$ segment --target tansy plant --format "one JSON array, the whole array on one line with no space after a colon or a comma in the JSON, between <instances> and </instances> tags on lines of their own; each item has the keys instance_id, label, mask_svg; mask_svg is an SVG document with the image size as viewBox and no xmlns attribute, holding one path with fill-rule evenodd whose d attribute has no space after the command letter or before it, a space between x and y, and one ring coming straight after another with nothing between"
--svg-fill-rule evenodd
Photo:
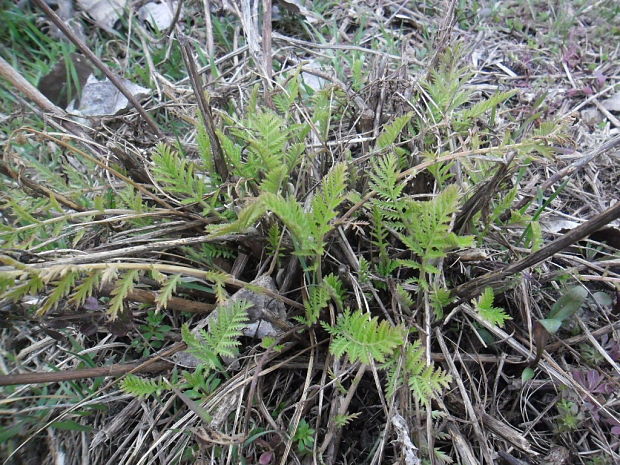
<instances>
[{"instance_id":1,"label":"tansy plant","mask_svg":"<svg viewBox=\"0 0 620 465\"><path fill-rule=\"evenodd\" d=\"M285 76L272 97L273 106L260 105L257 87L244 108L218 113L219 126L210 132L199 118L194 147L160 144L152 149L150 158L138 172L122 166L105 164L65 141L40 132L35 135L57 148L49 164L28 155L43 145L24 128L21 141L34 150L5 150L31 173L49 186L45 196L29 196L16 183L10 185L1 209L11 216L11 223L1 225L0 238L4 249L18 252L1 254L0 297L19 302L30 296L38 297L37 315L43 315L63 305L82 308L87 299L107 288L108 315L113 320L123 313L137 286L156 290L155 310L164 311L173 296L192 285L210 293L220 305L216 322L208 330L194 334L185 326L181 334L191 353L200 358L203 373L220 370L220 356L235 354L246 316L244 302L228 302L227 287L242 282L217 268L214 259L231 258L236 252L234 245L250 232L267 246L256 260L272 259L274 266L291 254L301 263L303 314L294 315L307 331L323 328L331 338L330 353L362 366L375 366L385 371L389 393L406 386L418 402L427 402L449 382L449 375L425 363L425 350L404 325L380 320L370 310L350 309L354 293L335 265L331 245L355 228L360 232L353 269L366 291L387 292L403 307L432 309L437 319L451 298L443 280L443 262L451 251L472 246L476 237L483 238L487 221L498 221L511 202L488 199L485 218L476 210L466 221L476 235L461 234L452 227L472 186L493 174L492 156L514 150L518 160L544 150L555 134L553 127L541 124L529 139L524 131L498 138L482 132L470 136L467 130L492 118L497 107L514 93L503 92L470 106L471 92L464 89L466 75L449 56L421 83L427 110L395 116L385 124L363 158L345 152L332 159L328 142L348 109L349 97L344 89L332 85L316 91L301 86L299 69ZM88 255L54 261L27 255L29 250L86 248L94 232L108 238L121 225L129 226L124 241L143 232L156 236L177 221L194 222L208 235L199 242L171 244L165 262L155 254L147 260L118 260L117 254L90 260ZM462 180L455 184L449 142L455 135L470 142L469 153L486 155L479 161L462 156ZM122 382L125 390L143 396L169 387L166 383L129 376ZM500 326L508 317L493 305L492 291L487 291L475 303L483 317ZM423 170L429 170L433 184L426 194L413 196L410 181ZM399 143L406 137L417 142L420 154ZM215 153L226 163L226 173L216 170ZM55 175L48 165L55 164L66 172L64 179ZM109 187L106 172L121 184ZM188 276L206 281L204 285L187 282ZM338 416L343 426L350 413L343 411ZM111 227L102 233L97 229L103 223ZM76 159L69 163L64 151ZM181 263L169 264L175 256ZM274 292L256 287L256 292Z\"/></svg>"}]
</instances>

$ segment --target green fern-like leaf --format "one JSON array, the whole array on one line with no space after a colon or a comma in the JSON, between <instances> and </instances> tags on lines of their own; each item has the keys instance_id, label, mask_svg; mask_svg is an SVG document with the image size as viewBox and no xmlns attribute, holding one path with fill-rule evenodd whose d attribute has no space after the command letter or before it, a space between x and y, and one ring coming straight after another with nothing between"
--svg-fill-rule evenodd
<instances>
[{"instance_id":1,"label":"green fern-like leaf","mask_svg":"<svg viewBox=\"0 0 620 465\"><path fill-rule=\"evenodd\" d=\"M430 201L409 201L403 216L406 232L400 234L400 239L412 252L418 256L420 261L404 260L399 261L403 266L421 270L426 273L435 274L439 271L430 261L444 257L450 249L471 246L474 237L468 236L458 236L450 231L450 223L452 215L457 211L459 202L459 195L457 186L451 185Z\"/></svg>"},{"instance_id":2,"label":"green fern-like leaf","mask_svg":"<svg viewBox=\"0 0 620 465\"><path fill-rule=\"evenodd\" d=\"M231 357L237 354L238 339L247 323L247 310L253 304L239 299L219 308L218 307L216 320L210 323L209 331L199 330L199 336L192 333L187 325L182 326L182 338L188 347L188 352L200 359L209 369L221 369L220 356L227 356Z\"/></svg>"},{"instance_id":3,"label":"green fern-like leaf","mask_svg":"<svg viewBox=\"0 0 620 465\"><path fill-rule=\"evenodd\" d=\"M277 259L280 259L283 255L281 248L281 236L282 232L281 229L277 223L272 223L267 232L267 239L268 243L267 248L269 255L273 256L277 254Z\"/></svg>"},{"instance_id":4,"label":"green fern-like leaf","mask_svg":"<svg viewBox=\"0 0 620 465\"><path fill-rule=\"evenodd\" d=\"M152 159L154 163L153 171L157 182L164 185L167 191L176 194L180 194L183 198L181 203L188 203L201 202L206 192L206 180L196 176L195 171L195 165L165 144L161 143L156 146Z\"/></svg>"},{"instance_id":5,"label":"green fern-like leaf","mask_svg":"<svg viewBox=\"0 0 620 465\"><path fill-rule=\"evenodd\" d=\"M425 403L432 399L444 389L448 387L451 381L451 376L439 368L434 368L431 366L425 366L419 373L411 374L408 379L408 385L412 393L418 402Z\"/></svg>"},{"instance_id":6,"label":"green fern-like leaf","mask_svg":"<svg viewBox=\"0 0 620 465\"><path fill-rule=\"evenodd\" d=\"M253 179L258 175L258 167L248 165L243 161L242 156L243 147L239 144L237 144L229 137L220 130L216 130L216 133L220 142L224 154L234 169L236 174L242 177Z\"/></svg>"},{"instance_id":7,"label":"green fern-like leaf","mask_svg":"<svg viewBox=\"0 0 620 465\"><path fill-rule=\"evenodd\" d=\"M127 185L124 189L118 192L118 196L119 204L133 210L137 213L145 213L150 211L153 209L142 199L142 194L131 185ZM135 217L131 217L126 220L132 224L139 226L146 226L153 223L153 218L151 217L138 215Z\"/></svg>"},{"instance_id":8,"label":"green fern-like leaf","mask_svg":"<svg viewBox=\"0 0 620 465\"><path fill-rule=\"evenodd\" d=\"M244 127L235 127L230 131L236 136L248 144L249 156L246 163L254 168L252 171L256 174L259 172L268 172L276 168L281 164L289 137L289 131L284 119L272 111L257 111L249 113Z\"/></svg>"},{"instance_id":9,"label":"green fern-like leaf","mask_svg":"<svg viewBox=\"0 0 620 465\"><path fill-rule=\"evenodd\" d=\"M187 344L187 352L195 356L206 366L210 369L215 368L221 368L221 363L217 354L208 349L205 339L207 334L203 331L200 335L204 336L201 338L191 332L189 325L184 324L181 329L182 340Z\"/></svg>"},{"instance_id":10,"label":"green fern-like leaf","mask_svg":"<svg viewBox=\"0 0 620 465\"><path fill-rule=\"evenodd\" d=\"M313 233L315 237L315 241L319 244L320 249L315 252L319 255L322 254L322 242L324 237L331 229L330 223L337 215L336 208L341 204L344 198L347 176L346 164L342 163L337 163L325 177L322 184L321 191L314 197L312 201Z\"/></svg>"},{"instance_id":11,"label":"green fern-like leaf","mask_svg":"<svg viewBox=\"0 0 620 465\"><path fill-rule=\"evenodd\" d=\"M400 304L406 308L412 308L415 304L413 299L410 293L400 284L398 284L395 289L397 298Z\"/></svg>"},{"instance_id":12,"label":"green fern-like leaf","mask_svg":"<svg viewBox=\"0 0 620 465\"><path fill-rule=\"evenodd\" d=\"M214 290L216 299L219 303L223 303L228 299L228 295L225 288L225 284L229 276L225 272L210 271L206 273L207 280L214 282Z\"/></svg>"},{"instance_id":13,"label":"green fern-like leaf","mask_svg":"<svg viewBox=\"0 0 620 465\"><path fill-rule=\"evenodd\" d=\"M207 132L204 122L201 115L196 130L196 140L198 147L198 151L203 162L203 166L206 171L211 177L219 179L214 163L210 137Z\"/></svg>"},{"instance_id":14,"label":"green fern-like leaf","mask_svg":"<svg viewBox=\"0 0 620 465\"><path fill-rule=\"evenodd\" d=\"M79 285L75 287L74 292L70 298L70 302L78 306L83 304L88 297L92 296L95 289L99 284L100 278L100 272L96 270L90 273Z\"/></svg>"},{"instance_id":15,"label":"green fern-like leaf","mask_svg":"<svg viewBox=\"0 0 620 465\"><path fill-rule=\"evenodd\" d=\"M470 126L473 119L477 118L486 112L495 108L499 105L512 97L516 94L516 90L512 90L505 92L501 92L493 95L489 98L481 101L472 106L472 107L459 112L459 124L462 125L462 129Z\"/></svg>"},{"instance_id":16,"label":"green fern-like leaf","mask_svg":"<svg viewBox=\"0 0 620 465\"><path fill-rule=\"evenodd\" d=\"M359 417L360 413L361 412L355 412L357 413L349 414L341 414L337 415L334 417L334 421L335 425L342 428L343 427L347 425L353 420Z\"/></svg>"},{"instance_id":17,"label":"green fern-like leaf","mask_svg":"<svg viewBox=\"0 0 620 465\"><path fill-rule=\"evenodd\" d=\"M493 306L494 300L494 294L491 287L486 287L478 299L473 301L473 303L480 314L480 316L492 324L503 327L506 321L512 318L501 308Z\"/></svg>"},{"instance_id":18,"label":"green fern-like leaf","mask_svg":"<svg viewBox=\"0 0 620 465\"><path fill-rule=\"evenodd\" d=\"M397 357L392 357L384 366L388 371L388 396L392 396L394 392L399 386L404 385L408 386L416 400L422 403L426 403L448 386L451 381L451 376L439 368L435 368L431 365L427 365L424 359L424 353L420 341L416 341L408 346L404 355L404 361L401 366L397 377L398 365Z\"/></svg>"},{"instance_id":19,"label":"green fern-like leaf","mask_svg":"<svg viewBox=\"0 0 620 465\"><path fill-rule=\"evenodd\" d=\"M173 275L167 280L157 296L156 301L156 312L163 308L167 308L168 301L169 301L175 291L181 276L180 274Z\"/></svg>"},{"instance_id":20,"label":"green fern-like leaf","mask_svg":"<svg viewBox=\"0 0 620 465\"><path fill-rule=\"evenodd\" d=\"M237 347L240 343L237 340L247 323L247 310L252 307L252 303L242 300L238 300L232 302L223 308L218 310L217 318L215 322L210 328L208 335L205 339L209 348L220 356L233 356L237 354Z\"/></svg>"},{"instance_id":21,"label":"green fern-like leaf","mask_svg":"<svg viewBox=\"0 0 620 465\"><path fill-rule=\"evenodd\" d=\"M112 297L109 304L108 313L111 320L115 320L123 308L123 304L124 300L133 289L134 283L139 275L139 270L130 270L117 282L111 293Z\"/></svg>"},{"instance_id":22,"label":"green fern-like leaf","mask_svg":"<svg viewBox=\"0 0 620 465\"><path fill-rule=\"evenodd\" d=\"M163 391L169 389L167 385L160 381L152 379L141 378L132 374L127 374L123 379L120 384L121 389L125 392L132 395L140 397L146 397L151 395L158 394Z\"/></svg>"},{"instance_id":23,"label":"green fern-like leaf","mask_svg":"<svg viewBox=\"0 0 620 465\"><path fill-rule=\"evenodd\" d=\"M454 50L443 55L438 66L429 73L429 79L422 83L430 99L429 106L434 123L438 123L448 116L455 110L467 102L471 98L472 91L464 89L463 85L467 80L470 73L462 69L457 66L459 50Z\"/></svg>"},{"instance_id":24,"label":"green fern-like leaf","mask_svg":"<svg viewBox=\"0 0 620 465\"><path fill-rule=\"evenodd\" d=\"M332 327L322 322L323 328L334 337L330 347L330 352L338 357L346 355L351 362L359 361L368 365L374 361L384 362L387 356L391 354L395 348L403 344L407 332L403 326L393 326L387 321L379 322L377 317L372 318L360 311L352 312L348 310L339 316L336 326Z\"/></svg>"},{"instance_id":25,"label":"green fern-like leaf","mask_svg":"<svg viewBox=\"0 0 620 465\"><path fill-rule=\"evenodd\" d=\"M267 209L271 211L280 218L291 234L296 243L296 250L299 255L311 255L316 247L316 242L311 233L311 224L306 213L303 210L301 206L296 200L291 198L285 199L278 195L267 193L263 197Z\"/></svg>"},{"instance_id":26,"label":"green fern-like leaf","mask_svg":"<svg viewBox=\"0 0 620 465\"><path fill-rule=\"evenodd\" d=\"M261 184L259 188L261 192L268 192L276 194L280 191L280 189L288 174L288 168L284 165L280 165L267 173Z\"/></svg>"},{"instance_id":27,"label":"green fern-like leaf","mask_svg":"<svg viewBox=\"0 0 620 465\"><path fill-rule=\"evenodd\" d=\"M197 247L180 247L186 257L198 263L206 264L212 266L214 258L233 258L235 255L231 249L223 245L212 243L204 243Z\"/></svg>"},{"instance_id":28,"label":"green fern-like leaf","mask_svg":"<svg viewBox=\"0 0 620 465\"><path fill-rule=\"evenodd\" d=\"M43 304L37 311L37 315L43 315L58 305L59 301L70 293L74 286L76 281L79 276L79 271L67 270L62 276L54 285L54 289L50 295L47 298Z\"/></svg>"},{"instance_id":29,"label":"green fern-like leaf","mask_svg":"<svg viewBox=\"0 0 620 465\"><path fill-rule=\"evenodd\" d=\"M230 223L209 226L207 230L215 236L225 234L240 233L244 232L249 228L255 225L259 218L264 215L266 207L262 198L258 198L249 201L243 209L239 213L236 220Z\"/></svg>"},{"instance_id":30,"label":"green fern-like leaf","mask_svg":"<svg viewBox=\"0 0 620 465\"><path fill-rule=\"evenodd\" d=\"M307 326L311 326L318 320L321 310L327 307L329 300L332 299L337 303L339 308L342 308L345 293L342 282L338 277L331 273L324 277L321 284L309 286L308 291L308 298L304 303L306 312L305 317L297 317L296 319Z\"/></svg>"},{"instance_id":31,"label":"green fern-like leaf","mask_svg":"<svg viewBox=\"0 0 620 465\"><path fill-rule=\"evenodd\" d=\"M406 183L398 181L399 167L398 158L393 152L383 157L374 159L371 164L371 170L369 174L371 188L375 190L380 198L393 202L397 202L400 198Z\"/></svg>"},{"instance_id":32,"label":"green fern-like leaf","mask_svg":"<svg viewBox=\"0 0 620 465\"><path fill-rule=\"evenodd\" d=\"M372 212L372 219L373 227L371 233L374 239L371 243L377 247L378 251L378 258L379 262L376 267L378 274L385 277L389 276L398 266L398 262L390 257L388 249L388 232L386 228L380 208L374 204Z\"/></svg>"},{"instance_id":33,"label":"green fern-like leaf","mask_svg":"<svg viewBox=\"0 0 620 465\"><path fill-rule=\"evenodd\" d=\"M408 113L408 114L395 118L394 121L384 127L382 132L377 139L376 145L375 149L383 149L394 143L398 136L399 136L403 129L412 118L412 113Z\"/></svg>"},{"instance_id":34,"label":"green fern-like leaf","mask_svg":"<svg viewBox=\"0 0 620 465\"><path fill-rule=\"evenodd\" d=\"M430 299L436 318L440 319L443 318L443 308L452 302L453 298L448 290L443 288L435 287L430 295Z\"/></svg>"},{"instance_id":35,"label":"green fern-like leaf","mask_svg":"<svg viewBox=\"0 0 620 465\"><path fill-rule=\"evenodd\" d=\"M19 281L12 281L12 286L2 296L3 300L5 298L12 301L17 301L26 296L27 295L38 295L45 287L45 282L38 273L33 272L31 273L26 273ZM15 284L21 280L21 284Z\"/></svg>"},{"instance_id":36,"label":"green fern-like leaf","mask_svg":"<svg viewBox=\"0 0 620 465\"><path fill-rule=\"evenodd\" d=\"M323 252L323 241L325 236L331 229L330 223L337 215L336 209L345 198L344 194L346 183L346 165L339 163L333 167L324 179L321 190L313 199L311 205L311 215L307 214L296 200L291 198L285 199L280 196L269 193L262 194L266 207L278 216L289 230L296 244L296 254L303 256L321 256Z\"/></svg>"},{"instance_id":37,"label":"green fern-like leaf","mask_svg":"<svg viewBox=\"0 0 620 465\"><path fill-rule=\"evenodd\" d=\"M345 299L345 291L343 283L341 279L337 276L331 273L323 277L323 285L328 291L332 299L337 302L341 308L343 304Z\"/></svg>"},{"instance_id":38,"label":"green fern-like leaf","mask_svg":"<svg viewBox=\"0 0 620 465\"><path fill-rule=\"evenodd\" d=\"M290 109L293 104L299 95L299 70L293 77L288 80L288 84L284 87L283 92L273 96L273 101L275 106L281 114L286 114Z\"/></svg>"},{"instance_id":39,"label":"green fern-like leaf","mask_svg":"<svg viewBox=\"0 0 620 465\"><path fill-rule=\"evenodd\" d=\"M318 320L321 310L327 306L330 296L327 287L323 285L314 285L309 287L308 292L308 299L304 302L305 312L305 318L302 322L309 326L313 325Z\"/></svg>"},{"instance_id":40,"label":"green fern-like leaf","mask_svg":"<svg viewBox=\"0 0 620 465\"><path fill-rule=\"evenodd\" d=\"M15 287L16 280L14 276L10 276L4 273L0 272L0 296L4 296L6 291L11 288Z\"/></svg>"}]
</instances>

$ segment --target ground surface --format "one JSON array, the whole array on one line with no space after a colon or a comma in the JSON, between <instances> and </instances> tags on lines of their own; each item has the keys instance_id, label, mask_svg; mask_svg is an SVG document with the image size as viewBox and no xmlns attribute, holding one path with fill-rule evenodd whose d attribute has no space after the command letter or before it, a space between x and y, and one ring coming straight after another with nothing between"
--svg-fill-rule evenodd
<instances>
[{"instance_id":1,"label":"ground surface","mask_svg":"<svg viewBox=\"0 0 620 465\"><path fill-rule=\"evenodd\" d=\"M157 20L146 21L145 2L128 2L119 18L102 2L50 2L61 21L56 24L37 2L0 2L0 146L0 458L7 464L334 463L612 465L620 462L620 225L617 201L620 197L620 6L612 0L391 2L203 1L152 13ZM91 71L101 81L107 73L121 78L138 105L119 105L118 85L86 84ZM73 43L60 29L71 24Z\"/></svg>"}]
</instances>

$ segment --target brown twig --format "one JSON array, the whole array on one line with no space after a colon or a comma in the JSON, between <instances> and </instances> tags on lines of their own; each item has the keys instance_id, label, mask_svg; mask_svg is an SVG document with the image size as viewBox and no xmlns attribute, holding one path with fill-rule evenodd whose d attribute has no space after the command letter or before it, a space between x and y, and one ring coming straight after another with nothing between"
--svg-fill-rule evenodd
<instances>
[{"instance_id":1,"label":"brown twig","mask_svg":"<svg viewBox=\"0 0 620 465\"><path fill-rule=\"evenodd\" d=\"M447 9L445 10L445 14L439 30L434 40L433 45L434 54L430 63L427 67L427 76L429 76L432 70L434 70L447 47L450 41L450 34L456 22L455 10L456 0L447 0Z\"/></svg>"},{"instance_id":2,"label":"brown twig","mask_svg":"<svg viewBox=\"0 0 620 465\"><path fill-rule=\"evenodd\" d=\"M54 198L62 205L72 210L81 212L86 211L86 209L60 193L56 192L49 188L36 182L12 169L4 162L0 160L0 173L15 180L17 182L33 191L37 195L43 198Z\"/></svg>"},{"instance_id":3,"label":"brown twig","mask_svg":"<svg viewBox=\"0 0 620 465\"><path fill-rule=\"evenodd\" d=\"M585 155L557 172L540 185L536 185L536 192L543 192L565 177L571 175L581 169L589 163L595 158L612 149L620 145L620 135L616 135L599 146L593 149ZM500 219L504 220L508 218L511 211L515 211L519 210L527 204L530 200L534 198L534 194L527 193Z\"/></svg>"},{"instance_id":4,"label":"brown twig","mask_svg":"<svg viewBox=\"0 0 620 465\"><path fill-rule=\"evenodd\" d=\"M29 82L8 63L0 56L0 76L4 78L23 93L38 106L45 111L53 114L57 116L64 116L66 115L65 111L53 103L34 86Z\"/></svg>"},{"instance_id":5,"label":"brown twig","mask_svg":"<svg viewBox=\"0 0 620 465\"><path fill-rule=\"evenodd\" d=\"M43 0L33 0L45 13L48 17L65 35L99 70L103 72L106 76L131 103L140 115L159 138L163 139L164 135L157 125L133 94L129 91L123 83L87 46L70 28Z\"/></svg>"},{"instance_id":6,"label":"brown twig","mask_svg":"<svg viewBox=\"0 0 620 465\"><path fill-rule=\"evenodd\" d=\"M179 0L177 8L174 14L173 20L172 21L166 32L166 36L170 36L174 30L180 18L181 11L183 6L183 0Z\"/></svg>"},{"instance_id":7,"label":"brown twig","mask_svg":"<svg viewBox=\"0 0 620 465\"><path fill-rule=\"evenodd\" d=\"M34 86L29 82L7 62L0 56L0 77L4 78L36 105L40 109L45 113L51 114L50 122L57 127L68 131L84 139L88 139L82 127L75 123L69 120L66 112L52 102ZM42 115L44 119L46 115Z\"/></svg>"},{"instance_id":8,"label":"brown twig","mask_svg":"<svg viewBox=\"0 0 620 465\"><path fill-rule=\"evenodd\" d=\"M112 376L117 377L132 372L154 372L166 370L173 365L169 362L161 360L146 365L142 362L125 364L116 364L105 367L70 370L55 372L38 372L0 376L0 386L31 384L50 383L81 379Z\"/></svg>"},{"instance_id":9,"label":"brown twig","mask_svg":"<svg viewBox=\"0 0 620 465\"><path fill-rule=\"evenodd\" d=\"M270 91L272 87L273 66L272 59L272 0L263 0L263 13L262 36L262 52L265 86L265 95L266 105L271 108L274 108L273 103L272 96Z\"/></svg>"},{"instance_id":10,"label":"brown twig","mask_svg":"<svg viewBox=\"0 0 620 465\"><path fill-rule=\"evenodd\" d=\"M224 242L228 239L234 239L234 236L224 236L214 237L210 235L199 236L176 239L166 240L128 247L116 248L118 249L97 252L91 251L89 253L72 257L49 261L41 266L73 265L110 260L116 258L145 255L146 253L186 246L212 242L218 243Z\"/></svg>"},{"instance_id":11,"label":"brown twig","mask_svg":"<svg viewBox=\"0 0 620 465\"><path fill-rule=\"evenodd\" d=\"M166 309L167 308L174 311L181 312L208 314L212 312L216 306L216 305L203 302L194 301L178 297L170 297L167 301ZM132 301L146 303L155 303L159 293L142 289L134 289L127 294L126 299ZM109 294L113 291L114 287L113 285L107 285L102 288L101 292L105 294Z\"/></svg>"},{"instance_id":12,"label":"brown twig","mask_svg":"<svg viewBox=\"0 0 620 465\"><path fill-rule=\"evenodd\" d=\"M454 222L454 230L461 232L468 229L470 220L480 211L486 211L492 198L508 175L510 166L516 155L517 151L512 151L508 156L506 162L501 164L493 177L488 181L482 184L476 191L465 203L457 215Z\"/></svg>"},{"instance_id":13,"label":"brown twig","mask_svg":"<svg viewBox=\"0 0 620 465\"><path fill-rule=\"evenodd\" d=\"M225 182L228 178L229 174L221 146L215 130L212 113L203 91L202 81L197 71L195 63L192 54L192 49L188 42L186 37L179 35L179 40L181 47L182 55L198 105L206 131L210 140L214 166L216 171L222 182Z\"/></svg>"},{"instance_id":14,"label":"brown twig","mask_svg":"<svg viewBox=\"0 0 620 465\"><path fill-rule=\"evenodd\" d=\"M588 221L577 227L530 255L518 261L511 264L500 270L488 273L461 285L451 291L452 296L459 297L461 302L476 296L487 286L501 286L508 277L533 266L561 251L567 247L591 234L610 222L620 218L620 201L616 204Z\"/></svg>"}]
</instances>

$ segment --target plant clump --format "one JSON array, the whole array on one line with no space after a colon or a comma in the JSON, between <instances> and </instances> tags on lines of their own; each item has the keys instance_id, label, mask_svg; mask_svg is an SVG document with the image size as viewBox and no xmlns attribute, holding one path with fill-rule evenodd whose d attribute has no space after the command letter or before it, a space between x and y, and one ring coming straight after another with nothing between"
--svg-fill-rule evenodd
<instances>
[{"instance_id":1,"label":"plant clump","mask_svg":"<svg viewBox=\"0 0 620 465\"><path fill-rule=\"evenodd\" d=\"M473 6L474 17L457 1L445 13L433 5L368 7L365 3L293 2L271 7L271 2L205 3L205 10L187 2L142 24L134 16L103 28L95 10L85 10L95 20L83 29L88 45L70 30L59 46L49 37L64 30L45 8L19 16L15 7L7 7L7 27L0 35L15 46L12 54L0 47L0 71L11 87L0 89L10 115L0 114L0 180L0 382L6 409L0 413L0 455L11 463L50 463L53 456L76 462L133 464L168 463L426 463L551 463L555 452L564 454L563 463L617 463L620 414L615 398L620 352L616 330L618 304L617 237L616 169L607 156L620 142L603 119L586 133L560 98L539 88L545 74L570 75L560 86L587 81L590 70L577 31L563 34L559 19L543 15L537 1L522 11L518 5ZM121 75L152 91L124 113L77 119L13 75L37 83L55 60L66 69L65 95L81 91L74 56L96 54L93 65L103 74ZM563 64L560 74L540 49L546 39ZM614 75L611 64L595 75L595 83ZM571 93L576 108L587 104L585 94ZM102 48L113 32L122 38L122 52L115 41ZM528 24L542 28L544 35L531 35ZM601 113L614 125L613 109ZM553 33L567 42L558 49Z\"/></svg>"}]
</instances>

